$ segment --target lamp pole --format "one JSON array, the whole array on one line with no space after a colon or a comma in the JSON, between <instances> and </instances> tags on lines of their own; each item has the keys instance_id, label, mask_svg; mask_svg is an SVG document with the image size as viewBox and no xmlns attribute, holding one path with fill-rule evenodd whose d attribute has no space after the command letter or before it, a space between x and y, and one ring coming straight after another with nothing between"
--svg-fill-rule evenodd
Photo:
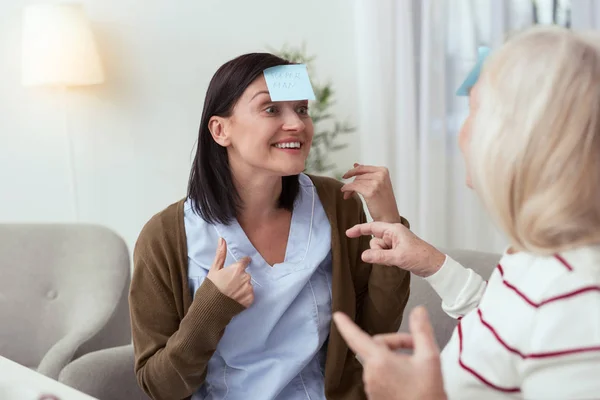
<instances>
[{"instance_id":1,"label":"lamp pole","mask_svg":"<svg viewBox=\"0 0 600 400\"><path fill-rule=\"evenodd\" d=\"M79 202L77 184L77 180L75 156L75 149L72 135L69 128L68 107L68 89L66 85L61 85L61 89L63 122L63 129L65 136L67 147L67 159L70 176L70 188L72 197L74 217L75 221L79 222L80 213L79 206Z\"/></svg>"}]
</instances>

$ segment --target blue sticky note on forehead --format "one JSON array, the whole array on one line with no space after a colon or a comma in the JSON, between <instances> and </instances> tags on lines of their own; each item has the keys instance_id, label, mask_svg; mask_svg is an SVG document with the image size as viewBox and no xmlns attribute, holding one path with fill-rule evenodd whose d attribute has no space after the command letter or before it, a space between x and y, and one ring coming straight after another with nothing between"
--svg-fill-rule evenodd
<instances>
[{"instance_id":1,"label":"blue sticky note on forehead","mask_svg":"<svg viewBox=\"0 0 600 400\"><path fill-rule=\"evenodd\" d=\"M305 64L294 64L290 65L284 65L272 67L264 70L264 75L271 99L273 102L284 101L309 100L315 100L315 96L308 74L307 68Z\"/></svg>"}]
</instances>

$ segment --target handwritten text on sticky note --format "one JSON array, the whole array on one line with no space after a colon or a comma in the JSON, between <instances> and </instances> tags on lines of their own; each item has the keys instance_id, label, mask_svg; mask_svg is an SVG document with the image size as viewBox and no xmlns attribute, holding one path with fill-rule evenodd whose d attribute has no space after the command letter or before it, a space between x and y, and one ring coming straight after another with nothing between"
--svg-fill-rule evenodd
<instances>
[{"instance_id":1,"label":"handwritten text on sticky note","mask_svg":"<svg viewBox=\"0 0 600 400\"><path fill-rule=\"evenodd\" d=\"M272 67L264 70L264 75L270 95L272 101L315 100L315 95L307 71L306 65L302 64L296 64L292 65L285 65Z\"/></svg>"}]
</instances>

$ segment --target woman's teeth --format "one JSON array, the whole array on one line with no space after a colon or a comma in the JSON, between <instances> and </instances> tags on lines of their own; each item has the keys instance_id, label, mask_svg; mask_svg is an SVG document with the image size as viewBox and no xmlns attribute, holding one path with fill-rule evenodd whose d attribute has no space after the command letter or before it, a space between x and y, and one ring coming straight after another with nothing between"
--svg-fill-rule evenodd
<instances>
[{"instance_id":1,"label":"woman's teeth","mask_svg":"<svg viewBox=\"0 0 600 400\"><path fill-rule=\"evenodd\" d=\"M301 143L299 142L291 142L287 143L283 143L275 144L275 147L283 149L287 148L298 149L301 147Z\"/></svg>"}]
</instances>

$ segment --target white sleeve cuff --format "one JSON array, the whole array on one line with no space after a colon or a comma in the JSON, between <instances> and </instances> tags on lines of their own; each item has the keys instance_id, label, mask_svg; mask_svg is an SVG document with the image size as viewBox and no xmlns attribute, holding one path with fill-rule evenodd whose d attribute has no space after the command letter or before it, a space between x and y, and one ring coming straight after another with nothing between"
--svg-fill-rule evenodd
<instances>
[{"instance_id":1,"label":"white sleeve cuff","mask_svg":"<svg viewBox=\"0 0 600 400\"><path fill-rule=\"evenodd\" d=\"M452 305L457 303L465 287L469 283L471 272L446 254L446 258L441 268L431 276L424 278L441 298L443 302L448 305Z\"/></svg>"}]
</instances>

